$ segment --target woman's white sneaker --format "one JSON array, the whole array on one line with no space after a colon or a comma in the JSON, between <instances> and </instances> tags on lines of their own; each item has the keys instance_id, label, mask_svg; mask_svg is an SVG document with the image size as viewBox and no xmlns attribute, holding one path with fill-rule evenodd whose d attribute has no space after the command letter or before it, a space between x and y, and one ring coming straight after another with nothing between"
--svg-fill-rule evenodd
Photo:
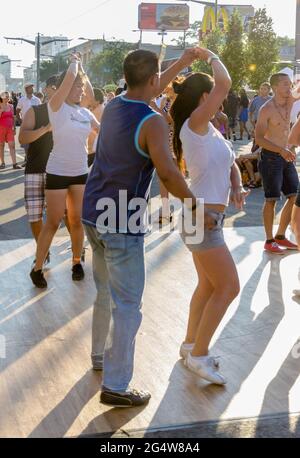
<instances>
[{"instance_id":1,"label":"woman's white sneaker","mask_svg":"<svg viewBox=\"0 0 300 458\"><path fill-rule=\"evenodd\" d=\"M185 360L186 360L188 354L192 352L195 344L190 344L182 343L180 349L179 354L180 352L180 357ZM213 361L216 368L220 367L219 366L219 357L213 357ZM299 293L300 295L300 290Z\"/></svg>"},{"instance_id":2,"label":"woman's white sneaker","mask_svg":"<svg viewBox=\"0 0 300 458\"><path fill-rule=\"evenodd\" d=\"M219 366L216 362L215 358L209 356L201 357L193 357L189 352L185 361L186 367L191 371L198 375L202 378L214 384L221 385L225 385L227 382L225 378L219 373Z\"/></svg>"},{"instance_id":3,"label":"woman's white sneaker","mask_svg":"<svg viewBox=\"0 0 300 458\"><path fill-rule=\"evenodd\" d=\"M194 347L194 342L193 344L189 344L183 343L182 342L179 353L181 358L183 358L185 360L190 352L192 351Z\"/></svg>"}]
</instances>

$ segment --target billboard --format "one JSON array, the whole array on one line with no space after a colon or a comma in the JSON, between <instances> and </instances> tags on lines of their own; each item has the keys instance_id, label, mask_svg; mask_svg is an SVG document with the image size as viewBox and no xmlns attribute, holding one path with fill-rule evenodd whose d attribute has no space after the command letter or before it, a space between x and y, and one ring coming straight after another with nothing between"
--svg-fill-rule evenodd
<instances>
[{"instance_id":1,"label":"billboard","mask_svg":"<svg viewBox=\"0 0 300 458\"><path fill-rule=\"evenodd\" d=\"M236 8L242 18L244 29L247 30L250 21L253 17L255 13L255 8L251 5L222 5L218 7L218 26L226 30L227 30L230 17ZM202 22L202 32L205 33L209 32L215 29L216 20L215 15L215 8L206 6L204 12L204 16Z\"/></svg>"},{"instance_id":2,"label":"billboard","mask_svg":"<svg viewBox=\"0 0 300 458\"><path fill-rule=\"evenodd\" d=\"M162 30L177 31L187 30L189 27L189 6L185 4L171 4L141 3L139 6L139 29L144 30Z\"/></svg>"}]
</instances>

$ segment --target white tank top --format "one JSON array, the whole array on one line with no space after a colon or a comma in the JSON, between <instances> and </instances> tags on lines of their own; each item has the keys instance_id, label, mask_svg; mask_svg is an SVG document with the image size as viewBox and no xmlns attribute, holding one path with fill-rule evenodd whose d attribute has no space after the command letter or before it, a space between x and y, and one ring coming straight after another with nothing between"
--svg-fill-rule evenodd
<instances>
[{"instance_id":1,"label":"white tank top","mask_svg":"<svg viewBox=\"0 0 300 458\"><path fill-rule=\"evenodd\" d=\"M87 147L87 140L92 128L91 124L95 117L88 109L77 106L73 106L63 103L59 111L53 112L48 104L49 119L52 125L53 141L53 149L49 157L46 169L46 173L62 176L74 177L83 175L88 173L87 156L88 152Z\"/></svg>"},{"instance_id":2,"label":"white tank top","mask_svg":"<svg viewBox=\"0 0 300 458\"><path fill-rule=\"evenodd\" d=\"M231 143L225 139L219 131L209 122L209 130L207 134L203 136L192 131L189 126L189 119L187 119L182 128L180 134L184 157L191 181L190 189L196 197L203 198L205 204L215 204L228 206L231 184L230 178L231 172L231 168L235 160L235 155Z\"/></svg>"}]
</instances>

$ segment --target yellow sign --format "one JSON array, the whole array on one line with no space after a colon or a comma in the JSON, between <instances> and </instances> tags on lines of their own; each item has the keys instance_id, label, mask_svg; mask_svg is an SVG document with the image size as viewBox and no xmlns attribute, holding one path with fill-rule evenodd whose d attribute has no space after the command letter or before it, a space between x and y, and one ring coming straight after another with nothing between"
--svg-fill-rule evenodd
<instances>
[{"instance_id":1,"label":"yellow sign","mask_svg":"<svg viewBox=\"0 0 300 458\"><path fill-rule=\"evenodd\" d=\"M228 10L227 12L226 8L222 7L218 9L218 17L216 22L216 17L214 7L210 7L205 10L205 12L202 24L202 31L203 33L207 33L207 31L211 31L216 29L216 25L218 20L219 21L221 17L223 19L224 29L226 30L228 29L229 17Z\"/></svg>"}]
</instances>

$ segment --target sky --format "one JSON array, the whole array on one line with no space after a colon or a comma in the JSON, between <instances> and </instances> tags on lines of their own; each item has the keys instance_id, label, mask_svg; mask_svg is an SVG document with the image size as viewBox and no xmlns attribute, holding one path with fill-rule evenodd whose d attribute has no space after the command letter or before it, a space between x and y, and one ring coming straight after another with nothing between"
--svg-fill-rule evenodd
<instances>
[{"instance_id":1,"label":"sky","mask_svg":"<svg viewBox=\"0 0 300 458\"><path fill-rule=\"evenodd\" d=\"M3 36L34 38L37 32L49 36L64 35L72 39L72 46L82 42L76 40L80 37L92 39L105 37L107 39L115 38L130 41L138 41L140 34L132 31L138 28L138 6L142 0L86 0L82 2L76 2L68 0L51 0L47 2L39 0L15 0L10 4L7 0L2 8L2 13L10 20L2 21L0 32L0 54L8 55L10 59L20 59L22 62L12 64L12 77L22 77L22 70L16 65L30 66L34 58L34 47L23 42L7 43ZM220 5L225 4L247 5L251 4L256 8L266 7L268 14L273 18L275 32L282 36L286 35L290 37L295 37L295 22L296 0L219 0ZM204 6L189 2L191 12L190 17L191 22L202 19ZM159 43L161 39L156 33L144 32L143 42ZM171 43L172 38L176 38L176 33L170 32L166 38L166 43ZM177 0L167 0L166 3L181 3ZM163 3L158 0L152 0L153 3Z\"/></svg>"}]
</instances>

